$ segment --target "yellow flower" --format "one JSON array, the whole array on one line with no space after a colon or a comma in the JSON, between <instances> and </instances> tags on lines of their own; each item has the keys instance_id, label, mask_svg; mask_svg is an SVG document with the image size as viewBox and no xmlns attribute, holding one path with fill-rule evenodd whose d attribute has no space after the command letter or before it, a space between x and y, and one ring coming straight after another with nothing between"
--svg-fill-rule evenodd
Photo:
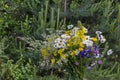
<instances>
[{"instance_id":1,"label":"yellow flower","mask_svg":"<svg viewBox=\"0 0 120 80\"><path fill-rule=\"evenodd\" d=\"M68 47L72 45L70 44L69 42L67 45Z\"/></svg>"},{"instance_id":2,"label":"yellow flower","mask_svg":"<svg viewBox=\"0 0 120 80\"><path fill-rule=\"evenodd\" d=\"M76 51L72 51L70 55L73 56L76 54Z\"/></svg>"},{"instance_id":3,"label":"yellow flower","mask_svg":"<svg viewBox=\"0 0 120 80\"><path fill-rule=\"evenodd\" d=\"M84 50L82 49L84 48L79 48L80 51Z\"/></svg>"},{"instance_id":4,"label":"yellow flower","mask_svg":"<svg viewBox=\"0 0 120 80\"><path fill-rule=\"evenodd\" d=\"M52 65L53 64L55 63L55 59L53 57L51 60Z\"/></svg>"},{"instance_id":5,"label":"yellow flower","mask_svg":"<svg viewBox=\"0 0 120 80\"><path fill-rule=\"evenodd\" d=\"M53 55L56 56L57 56L56 50L54 53L53 51Z\"/></svg>"},{"instance_id":6,"label":"yellow flower","mask_svg":"<svg viewBox=\"0 0 120 80\"><path fill-rule=\"evenodd\" d=\"M65 54L61 53L60 56L62 59L66 59L66 58Z\"/></svg>"},{"instance_id":7,"label":"yellow flower","mask_svg":"<svg viewBox=\"0 0 120 80\"><path fill-rule=\"evenodd\" d=\"M72 30L69 30L64 33L68 35L69 35L71 31Z\"/></svg>"},{"instance_id":8,"label":"yellow flower","mask_svg":"<svg viewBox=\"0 0 120 80\"><path fill-rule=\"evenodd\" d=\"M85 32L83 28L81 31L80 29L80 34L82 34L82 36Z\"/></svg>"},{"instance_id":9,"label":"yellow flower","mask_svg":"<svg viewBox=\"0 0 120 80\"><path fill-rule=\"evenodd\" d=\"M81 35L81 39L84 40L85 39L85 35Z\"/></svg>"},{"instance_id":10,"label":"yellow flower","mask_svg":"<svg viewBox=\"0 0 120 80\"><path fill-rule=\"evenodd\" d=\"M81 41L79 44L80 47L84 47L83 43Z\"/></svg>"},{"instance_id":11,"label":"yellow flower","mask_svg":"<svg viewBox=\"0 0 120 80\"><path fill-rule=\"evenodd\" d=\"M97 38L93 37L90 39L95 42L97 41Z\"/></svg>"},{"instance_id":12,"label":"yellow flower","mask_svg":"<svg viewBox=\"0 0 120 80\"><path fill-rule=\"evenodd\" d=\"M73 45L77 45L77 44L76 40L74 43L73 41Z\"/></svg>"},{"instance_id":13,"label":"yellow flower","mask_svg":"<svg viewBox=\"0 0 120 80\"><path fill-rule=\"evenodd\" d=\"M80 35L79 31L76 31L75 34L76 37Z\"/></svg>"},{"instance_id":14,"label":"yellow flower","mask_svg":"<svg viewBox=\"0 0 120 80\"><path fill-rule=\"evenodd\" d=\"M42 56L47 56L48 54L46 50L47 49L42 49L41 52Z\"/></svg>"},{"instance_id":15,"label":"yellow flower","mask_svg":"<svg viewBox=\"0 0 120 80\"><path fill-rule=\"evenodd\" d=\"M59 54L64 52L64 48L60 49L58 51Z\"/></svg>"}]
</instances>

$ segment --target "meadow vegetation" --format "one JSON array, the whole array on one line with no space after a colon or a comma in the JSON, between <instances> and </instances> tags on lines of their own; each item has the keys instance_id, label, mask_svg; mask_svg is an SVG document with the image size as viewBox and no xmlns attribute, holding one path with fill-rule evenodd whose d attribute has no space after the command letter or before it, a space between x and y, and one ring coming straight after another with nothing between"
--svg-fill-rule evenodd
<instances>
[{"instance_id":1,"label":"meadow vegetation","mask_svg":"<svg viewBox=\"0 0 120 80\"><path fill-rule=\"evenodd\" d=\"M0 0L0 80L120 80L120 40L120 1L118 0L28 0Z\"/></svg>"}]
</instances>

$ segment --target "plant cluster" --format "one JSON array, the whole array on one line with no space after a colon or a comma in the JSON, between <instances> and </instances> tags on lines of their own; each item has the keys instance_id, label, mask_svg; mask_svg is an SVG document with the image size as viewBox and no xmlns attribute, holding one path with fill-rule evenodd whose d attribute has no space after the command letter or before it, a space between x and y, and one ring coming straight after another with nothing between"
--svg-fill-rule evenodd
<instances>
[{"instance_id":1,"label":"plant cluster","mask_svg":"<svg viewBox=\"0 0 120 80\"><path fill-rule=\"evenodd\" d=\"M120 50L120 35L119 37L120 29L120 5L119 0L28 0L0 0L0 58L0 79L8 79L19 80L29 79L34 80L57 79L62 76L63 79L70 80L74 77L68 73L74 74L78 74L82 75L85 74L85 77L89 79L105 79L106 76L108 80L112 76L112 80L119 79L120 70L118 64L113 66L117 62L120 60L119 56ZM85 68L90 69L91 72L87 74L82 70ZM84 24L77 25L77 27L73 26L79 20ZM110 48L114 49L114 56L106 57L112 53L112 49L108 50ZM32 73L33 67L37 70ZM81 77L78 75L73 75L76 77ZM72 23L73 25L65 26ZM53 75L57 73L57 77ZM106 40L105 38L103 35L106 35ZM95 34L97 30L97 36ZM22 60L20 59L22 54ZM82 26L86 26L86 28ZM105 41L105 45L103 44ZM35 65L36 67L32 66ZM44 77L49 76L46 78ZM86 31L89 30L89 32Z\"/></svg>"},{"instance_id":2,"label":"plant cluster","mask_svg":"<svg viewBox=\"0 0 120 80\"><path fill-rule=\"evenodd\" d=\"M96 37L93 37L89 36L88 31L81 23L79 20L76 28L72 25L68 25L68 30L64 31L56 38L52 36L48 36L50 37L46 40L46 45L43 45L43 48L41 48L41 53L43 57L43 59L48 59L48 61L50 61L52 65L60 65L64 66L65 69L69 72L70 72L71 76L82 78L84 74L84 69L85 67L89 69L90 69L94 66L98 64L99 65L101 65L103 59L102 59L105 55L111 55L113 53L112 49L108 50L107 53L108 54L103 54L105 53L103 43L107 42L106 41L105 37L103 36L101 31L96 31Z\"/></svg>"}]
</instances>

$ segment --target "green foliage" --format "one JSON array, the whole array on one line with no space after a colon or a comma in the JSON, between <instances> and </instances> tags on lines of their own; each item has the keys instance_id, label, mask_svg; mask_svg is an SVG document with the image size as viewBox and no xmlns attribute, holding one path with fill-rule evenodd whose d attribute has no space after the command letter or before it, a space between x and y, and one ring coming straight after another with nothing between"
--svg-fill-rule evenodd
<instances>
[{"instance_id":1,"label":"green foliage","mask_svg":"<svg viewBox=\"0 0 120 80\"><path fill-rule=\"evenodd\" d=\"M111 30L112 32L116 24L116 18L112 18L111 20L111 18L114 13L113 13L115 9L114 10L114 6L112 6L113 2L114 1L103 0L105 1L99 1L101 2L92 5L91 10L92 15L96 16L96 21L98 22L95 23L95 27L97 23L98 27L98 29L104 32L105 34L107 32L108 34Z\"/></svg>"},{"instance_id":2,"label":"green foliage","mask_svg":"<svg viewBox=\"0 0 120 80\"><path fill-rule=\"evenodd\" d=\"M98 65L98 67L94 67L94 69L88 70L85 71L85 76L86 78L92 80L90 79L98 80L102 80L100 79L105 80L107 79L112 80L119 80L120 78L118 75L119 73L120 75L119 71L120 71L119 67L120 65L118 63L114 63L114 66L109 66L109 69L108 66L105 70L103 67L103 65L106 65L104 64L99 67Z\"/></svg>"},{"instance_id":3,"label":"green foliage","mask_svg":"<svg viewBox=\"0 0 120 80\"><path fill-rule=\"evenodd\" d=\"M29 59L29 62L25 65L24 66L24 61L22 57L20 58L22 59L18 60L14 65L12 60L8 60L7 63L5 63L1 64L1 68L0 73L2 78L3 76L3 79L11 80L12 79L16 80L20 80L23 79L21 80L29 79L33 78L36 73L36 69L35 71L36 67L32 65L31 66L31 62Z\"/></svg>"},{"instance_id":4,"label":"green foliage","mask_svg":"<svg viewBox=\"0 0 120 80\"><path fill-rule=\"evenodd\" d=\"M7 61L8 57L5 55L4 54L4 50L8 47L6 46L5 45L6 38L2 38L4 39L0 39L0 65L1 63L1 62L5 60L6 59Z\"/></svg>"},{"instance_id":5,"label":"green foliage","mask_svg":"<svg viewBox=\"0 0 120 80\"><path fill-rule=\"evenodd\" d=\"M113 59L116 61L119 59L120 48L120 35L119 37L120 31L120 4L118 0L70 0L72 1L66 0L14 0L0 0L0 78L1 76L5 79L9 79L8 80L12 79L19 80L24 80L25 78L31 80L40 80L38 79L45 80L59 80L59 78L58 77L51 74L48 78L42 77L38 77L36 74L36 67L32 65L37 64L38 64L38 62L43 59L41 59L40 49L42 48L41 42L45 40L46 36L44 35L47 35L52 32L54 33L56 29L59 30L57 29L65 30L67 24L76 23L76 21L80 20L87 28L91 30L91 34L97 30L101 30L106 37L107 35L107 41L110 43L105 45L109 46L109 47L114 49L114 54L113 56L118 58ZM100 68L98 72L98 68L96 68L90 72L91 73L86 76L91 79L97 79L104 80L105 78L113 80L120 79L119 74L120 76L120 68L119 70L120 65L117 63L113 68L103 69L110 64L107 64L103 66L104 68ZM65 79L69 80L73 79L73 77L69 75L67 77ZM52 68L48 65L47 67L43 67L43 68L48 69ZM106 47L103 52L106 53ZM110 61L112 57L109 57L107 61L110 59ZM21 55L23 55L22 57L21 59ZM74 66L73 68L70 69L74 69ZM8 60L7 62L5 61Z\"/></svg>"},{"instance_id":6,"label":"green foliage","mask_svg":"<svg viewBox=\"0 0 120 80\"><path fill-rule=\"evenodd\" d=\"M51 75L46 77L47 76L39 78L39 80L58 80L60 79L56 76L52 74Z\"/></svg>"},{"instance_id":7,"label":"green foliage","mask_svg":"<svg viewBox=\"0 0 120 80\"><path fill-rule=\"evenodd\" d=\"M6 44L10 44L9 45L5 50L5 54L9 54L9 57L15 60L19 59L20 54L26 55L24 56L27 57L27 55L32 57L34 55L39 55L39 51L37 50L36 52L35 49L32 53L32 51L28 51L26 50L27 46L29 46L30 43L29 43L23 39L27 37L32 37L33 39L42 40L43 40L41 33L45 33L47 32L46 28L51 28L51 31L54 31L56 27L57 28L60 28L59 23L60 25L59 14L59 8L57 13L58 13L57 17L55 17L55 12L54 8L48 6L49 2L50 1L44 1L44 4L42 4L42 1L34 0L30 0L29 2L25 0L23 1L16 1L12 0L10 3L8 0L4 0L6 1L1 1L1 5L2 5L1 9L1 13L0 18L1 16L0 23L0 31L1 37L3 37L7 36L8 40L6 40ZM6 7L7 5L7 9ZM49 8L51 9L48 9Z\"/></svg>"}]
</instances>

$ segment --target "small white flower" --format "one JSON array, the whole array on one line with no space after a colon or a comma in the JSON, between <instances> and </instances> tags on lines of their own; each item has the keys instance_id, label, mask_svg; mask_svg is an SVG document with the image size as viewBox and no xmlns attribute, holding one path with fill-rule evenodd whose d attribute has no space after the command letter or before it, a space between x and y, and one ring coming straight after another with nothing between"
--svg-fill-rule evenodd
<instances>
[{"instance_id":1,"label":"small white flower","mask_svg":"<svg viewBox=\"0 0 120 80\"><path fill-rule=\"evenodd\" d=\"M55 43L54 46L56 48L66 48L66 44L62 42L60 43Z\"/></svg>"},{"instance_id":2,"label":"small white flower","mask_svg":"<svg viewBox=\"0 0 120 80\"><path fill-rule=\"evenodd\" d=\"M90 40L90 36L86 36L86 40Z\"/></svg>"},{"instance_id":3,"label":"small white flower","mask_svg":"<svg viewBox=\"0 0 120 80\"><path fill-rule=\"evenodd\" d=\"M105 43L106 41L105 37L102 35L96 35L98 36L98 40L102 43Z\"/></svg>"},{"instance_id":4,"label":"small white flower","mask_svg":"<svg viewBox=\"0 0 120 80\"><path fill-rule=\"evenodd\" d=\"M67 43L67 39L62 39L62 42Z\"/></svg>"},{"instance_id":5,"label":"small white flower","mask_svg":"<svg viewBox=\"0 0 120 80\"><path fill-rule=\"evenodd\" d=\"M73 28L73 27L72 23L71 25L68 25L67 28L69 29Z\"/></svg>"},{"instance_id":6,"label":"small white flower","mask_svg":"<svg viewBox=\"0 0 120 80\"><path fill-rule=\"evenodd\" d=\"M103 35L99 35L101 39L104 39L105 37Z\"/></svg>"},{"instance_id":7,"label":"small white flower","mask_svg":"<svg viewBox=\"0 0 120 80\"><path fill-rule=\"evenodd\" d=\"M60 43L64 41L60 38L57 38L55 41L55 43Z\"/></svg>"},{"instance_id":8,"label":"small white flower","mask_svg":"<svg viewBox=\"0 0 120 80\"><path fill-rule=\"evenodd\" d=\"M100 40L101 43L105 43L106 41L106 39L104 38Z\"/></svg>"},{"instance_id":9,"label":"small white flower","mask_svg":"<svg viewBox=\"0 0 120 80\"><path fill-rule=\"evenodd\" d=\"M111 50L110 48L107 52L107 55L111 55L113 52L112 48Z\"/></svg>"},{"instance_id":10,"label":"small white flower","mask_svg":"<svg viewBox=\"0 0 120 80\"><path fill-rule=\"evenodd\" d=\"M66 44L65 43L61 43L61 48L66 48Z\"/></svg>"},{"instance_id":11,"label":"small white flower","mask_svg":"<svg viewBox=\"0 0 120 80\"><path fill-rule=\"evenodd\" d=\"M88 47L92 46L93 45L93 41L89 40L84 40L83 43L84 44Z\"/></svg>"},{"instance_id":12,"label":"small white flower","mask_svg":"<svg viewBox=\"0 0 120 80\"><path fill-rule=\"evenodd\" d=\"M99 58L100 56L100 54L98 54L94 57Z\"/></svg>"},{"instance_id":13,"label":"small white flower","mask_svg":"<svg viewBox=\"0 0 120 80\"><path fill-rule=\"evenodd\" d=\"M62 34L61 36L62 38L66 38L66 34Z\"/></svg>"},{"instance_id":14,"label":"small white flower","mask_svg":"<svg viewBox=\"0 0 120 80\"><path fill-rule=\"evenodd\" d=\"M54 43L54 48L58 48L59 47L57 43L55 45Z\"/></svg>"},{"instance_id":15,"label":"small white flower","mask_svg":"<svg viewBox=\"0 0 120 80\"><path fill-rule=\"evenodd\" d=\"M71 37L69 35L63 34L60 36L64 39L69 39Z\"/></svg>"},{"instance_id":16,"label":"small white flower","mask_svg":"<svg viewBox=\"0 0 120 80\"><path fill-rule=\"evenodd\" d=\"M104 36L102 35L100 35L100 42L102 43L106 42L106 40Z\"/></svg>"},{"instance_id":17,"label":"small white flower","mask_svg":"<svg viewBox=\"0 0 120 80\"><path fill-rule=\"evenodd\" d=\"M97 36L98 35L102 34L102 32L100 31L96 31Z\"/></svg>"}]
</instances>

